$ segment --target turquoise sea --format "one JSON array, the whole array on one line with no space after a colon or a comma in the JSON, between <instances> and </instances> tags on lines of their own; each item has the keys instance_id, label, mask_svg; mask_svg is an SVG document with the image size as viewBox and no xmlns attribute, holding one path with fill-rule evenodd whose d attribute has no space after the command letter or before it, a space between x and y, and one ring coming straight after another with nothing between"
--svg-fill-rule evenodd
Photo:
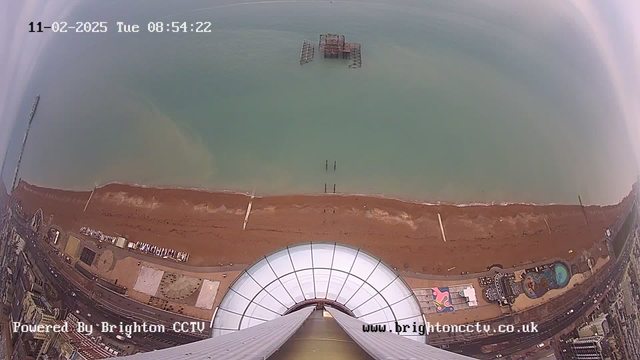
<instances>
[{"instance_id":1,"label":"turquoise sea","mask_svg":"<svg viewBox=\"0 0 640 360\"><path fill-rule=\"evenodd\" d=\"M50 34L24 98L8 153L7 170L15 166L33 96L42 96L23 159L20 177L38 185L82 190L113 181L166 186L198 187L270 194L320 193L336 184L337 192L375 194L423 201L576 203L578 193L586 203L615 203L630 190L636 172L629 142L608 78L591 40L574 20L558 18L550 24L536 12L499 8L477 1L256 1L145 1L83 2L62 21L108 21L109 31L104 34ZM317 59L300 67L298 58L302 39L317 41L320 33L346 34L347 41L362 43L363 67L349 70L346 60ZM145 28L149 22L211 22L212 33L149 33ZM116 33L116 20L139 25L145 30L136 34ZM5 171L3 177L9 185L14 171Z\"/></svg>"}]
</instances>

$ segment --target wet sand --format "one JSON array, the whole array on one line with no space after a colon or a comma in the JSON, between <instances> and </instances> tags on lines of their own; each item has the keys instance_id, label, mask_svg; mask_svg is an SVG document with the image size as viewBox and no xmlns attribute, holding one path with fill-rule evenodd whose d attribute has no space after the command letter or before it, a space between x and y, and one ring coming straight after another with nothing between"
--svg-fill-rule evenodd
<instances>
[{"instance_id":1,"label":"wet sand","mask_svg":"<svg viewBox=\"0 0 640 360\"><path fill-rule=\"evenodd\" d=\"M142 241L191 253L189 266L216 266L220 264L249 264L282 247L307 241L323 241L338 242L361 248L400 270L432 274L446 274L449 268L456 267L452 273L485 271L488 265L500 264L505 267L557 257L570 259L603 240L604 229L614 222L631 200L628 195L619 205L585 207L590 226L586 222L579 205L503 205L481 206L425 205L375 197L326 195L274 196L254 199L246 230L242 229L250 197L241 194L219 193L195 190L146 188L120 184L110 184L96 190L87 209L82 211L91 193L41 188L22 182L16 192L26 212L33 213L42 206L46 223L56 224L67 230L77 231L83 225L108 233L126 236L132 241ZM446 243L442 238L437 213L441 215L446 235Z\"/></svg>"}]
</instances>

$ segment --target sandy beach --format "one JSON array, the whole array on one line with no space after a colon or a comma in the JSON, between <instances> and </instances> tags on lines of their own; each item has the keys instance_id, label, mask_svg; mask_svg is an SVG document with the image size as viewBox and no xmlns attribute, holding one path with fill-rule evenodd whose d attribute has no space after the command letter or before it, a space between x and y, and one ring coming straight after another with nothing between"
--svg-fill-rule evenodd
<instances>
[{"instance_id":1,"label":"sandy beach","mask_svg":"<svg viewBox=\"0 0 640 360\"><path fill-rule=\"evenodd\" d=\"M311 241L339 242L364 249L399 270L431 274L447 275L447 269L456 267L451 273L484 271L490 264L500 264L505 267L557 257L571 259L603 239L604 230L614 222L631 200L629 195L620 204L608 206L590 206L585 208L589 227L580 205L498 205L484 206L426 205L366 196L311 195L254 197L246 229L242 229L250 197L242 194L219 193L195 190L147 188L120 184L110 184L97 189L84 212L91 191L71 191L42 188L22 182L15 193L26 212L33 213L40 207L44 210L45 223L57 224L66 230L77 231L83 225L109 233L124 235L132 241L142 241L191 253L189 266L216 266L222 264L250 264L265 255L287 245ZM438 214L442 217L446 240L441 235Z\"/></svg>"}]
</instances>

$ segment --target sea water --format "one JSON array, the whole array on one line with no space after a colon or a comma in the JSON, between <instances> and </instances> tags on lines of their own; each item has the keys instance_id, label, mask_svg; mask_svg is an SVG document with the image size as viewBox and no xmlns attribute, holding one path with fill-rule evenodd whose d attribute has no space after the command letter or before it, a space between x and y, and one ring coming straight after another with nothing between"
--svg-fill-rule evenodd
<instances>
[{"instance_id":1,"label":"sea water","mask_svg":"<svg viewBox=\"0 0 640 360\"><path fill-rule=\"evenodd\" d=\"M107 21L110 29L104 34L51 34L37 59L15 124L3 179L10 184L34 95L42 96L25 151L19 178L38 185L70 189L85 189L115 181L147 185L192 187L274 194L320 193L329 192L350 193L375 194L423 201L576 203L579 194L585 203L616 203L629 189L636 176L630 145L606 72L590 37L568 18L550 24L536 12L507 5L503 8L476 1L269 1L247 2L142 0L134 2L95 2L79 4L63 21ZM316 46L320 33L344 33L348 42L362 43L362 68L350 70L347 60L323 59ZM154 22L211 22L210 33L148 33L147 23ZM315 61L299 65L300 45L305 38L316 42ZM117 33L116 20L141 25L141 33Z\"/></svg>"}]
</instances>

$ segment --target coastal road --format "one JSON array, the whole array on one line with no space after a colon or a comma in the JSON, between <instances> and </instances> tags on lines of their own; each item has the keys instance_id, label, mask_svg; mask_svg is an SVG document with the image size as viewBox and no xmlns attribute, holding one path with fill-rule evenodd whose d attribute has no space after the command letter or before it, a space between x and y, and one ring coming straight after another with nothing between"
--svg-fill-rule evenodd
<instances>
[{"instance_id":1,"label":"coastal road","mask_svg":"<svg viewBox=\"0 0 640 360\"><path fill-rule=\"evenodd\" d=\"M494 358L499 354L503 356L519 352L544 341L552 337L575 322L590 311L595 303L600 303L606 292L619 284L624 274L633 245L633 233L636 229L634 224L622 252L613 266L605 270L603 274L595 274L600 277L592 287L586 291L583 297L562 310L562 314L539 324L537 333L525 335L517 333L501 334L461 343L453 343L448 345L447 350L479 358ZM482 353L482 346L507 342L517 345L487 353Z\"/></svg>"},{"instance_id":2,"label":"coastal road","mask_svg":"<svg viewBox=\"0 0 640 360\"><path fill-rule=\"evenodd\" d=\"M38 242L34 233L24 223L16 224L16 228L27 242L30 253L35 252L34 259L43 259L48 261L46 268L50 265L58 270L62 277L69 283L67 289L78 289L77 294L83 293L82 303L89 304L100 311L104 316L115 320L109 322L117 324L121 321L128 324L132 321L154 323L171 324L175 321L193 321L194 319L158 309L127 298L101 287L94 283L87 285L88 280L60 258L48 243ZM606 292L607 285L618 283L629 258L631 243L628 238L622 253L612 266L596 274L596 283L580 300L573 303L562 311L561 315L539 324L538 333L526 335L516 333L496 335L481 339L449 344L448 350L480 358L493 358L499 353L503 355L512 354L535 345L553 336L567 327L584 315L593 305L593 296ZM486 354L482 352L482 346L508 341L511 346L498 351ZM161 337L174 344L181 339L183 343L198 340L192 339L186 341L183 337L188 335L166 332ZM152 340L162 334L154 334ZM205 321L207 329L209 324Z\"/></svg>"},{"instance_id":3,"label":"coastal road","mask_svg":"<svg viewBox=\"0 0 640 360\"><path fill-rule=\"evenodd\" d=\"M86 313L81 314L86 318L89 313L92 320L104 320L116 325L120 323L129 324L133 322L164 325L167 331L163 333L147 334L140 334L129 340L133 343L139 342L145 344L150 342L154 345L148 349L152 349L188 343L208 337L209 326L208 322L178 314L167 312L127 298L100 286L81 275L68 264L63 261L49 245L38 241L35 233L22 222L14 222L15 229L26 241L26 248L40 271L45 276L47 281L55 286L63 305L73 311L80 308L86 309ZM177 333L171 331L174 322L192 322L201 321L205 323L205 334Z\"/></svg>"},{"instance_id":4,"label":"coastal road","mask_svg":"<svg viewBox=\"0 0 640 360\"><path fill-rule=\"evenodd\" d=\"M104 321L113 324L129 324L131 320L117 313L106 311L98 308L99 304L95 299L93 295L81 286L68 278L44 255L42 251L28 234L28 232L16 227L19 234L26 240L27 244L25 248L28 252L35 265L44 277L44 281L53 286L57 293L63 308L85 322L94 325L99 324ZM137 346L137 350L149 351L157 349L189 342L182 340L178 342L174 340L156 341L148 341L141 335L135 335L125 343L117 342L120 348L126 349L129 343ZM101 334L98 332L93 332L94 336L100 335L115 339L115 334L109 333Z\"/></svg>"}]
</instances>

